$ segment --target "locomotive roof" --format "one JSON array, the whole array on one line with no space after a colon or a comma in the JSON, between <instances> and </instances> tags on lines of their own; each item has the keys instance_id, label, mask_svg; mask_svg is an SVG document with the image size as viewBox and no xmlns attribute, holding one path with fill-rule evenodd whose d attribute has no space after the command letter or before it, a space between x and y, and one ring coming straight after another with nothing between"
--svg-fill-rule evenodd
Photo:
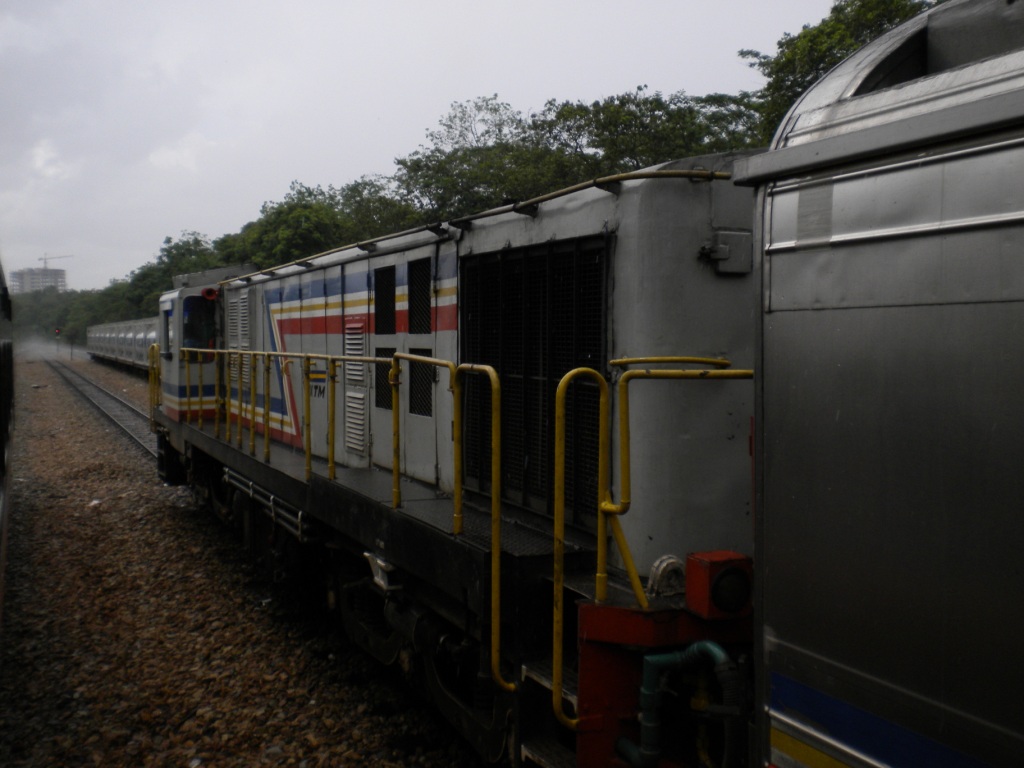
<instances>
[{"instance_id":1,"label":"locomotive roof","mask_svg":"<svg viewBox=\"0 0 1024 768\"><path fill-rule=\"evenodd\" d=\"M1011 0L950 0L912 19L861 48L811 87L793 106L776 133L771 152L741 162L736 175L742 183L754 183L817 168L990 130L1018 121L1024 110L1024 3Z\"/></svg>"},{"instance_id":2,"label":"locomotive roof","mask_svg":"<svg viewBox=\"0 0 1024 768\"><path fill-rule=\"evenodd\" d=\"M723 182L731 179L731 167L734 160L762 150L743 150L732 152L721 152L675 160L638 170L590 180L524 201L518 202L470 215L422 226L335 248L284 264L237 274L219 280L220 284L238 287L280 276L299 274L310 268L328 266L396 252L403 252L440 242L461 239L463 232L476 228L486 229L488 220L512 222L520 216L534 217L541 206L554 206L555 210L572 208L576 203L566 201L584 199L611 194L617 198L620 188L627 182L639 186L656 179L719 180Z\"/></svg>"}]
</instances>

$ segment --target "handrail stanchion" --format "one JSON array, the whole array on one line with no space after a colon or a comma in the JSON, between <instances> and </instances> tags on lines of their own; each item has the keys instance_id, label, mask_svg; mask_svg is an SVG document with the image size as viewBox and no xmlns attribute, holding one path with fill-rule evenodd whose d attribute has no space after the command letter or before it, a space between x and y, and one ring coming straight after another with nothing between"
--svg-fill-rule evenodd
<instances>
[{"instance_id":1,"label":"handrail stanchion","mask_svg":"<svg viewBox=\"0 0 1024 768\"><path fill-rule=\"evenodd\" d=\"M255 456L256 450L255 442L256 438L256 417L257 383L257 363L260 353L252 352L249 355L250 387L250 419L249 442L249 456Z\"/></svg>"},{"instance_id":2,"label":"handrail stanchion","mask_svg":"<svg viewBox=\"0 0 1024 768\"><path fill-rule=\"evenodd\" d=\"M230 445L232 442L232 424L231 420L232 412L231 389L233 365L233 354L231 350L226 350L225 355L226 371L224 391L225 413L225 441Z\"/></svg>"},{"instance_id":3,"label":"handrail stanchion","mask_svg":"<svg viewBox=\"0 0 1024 768\"><path fill-rule=\"evenodd\" d=\"M181 351L185 364L185 379L186 401L186 424L191 424L192 401L191 388L191 369L190 365L191 355L188 349L183 348Z\"/></svg>"},{"instance_id":4,"label":"handrail stanchion","mask_svg":"<svg viewBox=\"0 0 1024 768\"><path fill-rule=\"evenodd\" d=\"M215 381L214 390L214 421L215 425L214 434L215 439L220 439L220 428L221 412L223 404L222 395L222 358L220 350L214 350Z\"/></svg>"},{"instance_id":5,"label":"handrail stanchion","mask_svg":"<svg viewBox=\"0 0 1024 768\"><path fill-rule=\"evenodd\" d=\"M408 353L396 352L392 357L393 364L400 360L404 360L447 369L449 373L449 390L453 395L453 469L454 473L453 494L453 534L460 535L462 531L462 466L463 462L461 432L461 384L458 374L458 368L454 362L442 359ZM396 430L393 435L395 446L399 443L399 434ZM398 454L396 450L395 455L395 467L398 466ZM399 366L397 374L399 386L401 370ZM398 402L395 398L395 392L393 389L393 406Z\"/></svg>"},{"instance_id":6,"label":"handrail stanchion","mask_svg":"<svg viewBox=\"0 0 1024 768\"><path fill-rule=\"evenodd\" d=\"M597 532L598 560L598 593L601 586L600 574L606 571L607 555L607 541L606 522L599 505L610 492L609 445L610 447L608 387L604 378L598 371L588 368L577 368L565 374L557 386L555 403L554 478L553 605L552 666L552 707L557 720L565 726L575 730L579 720L565 714L563 702L564 571L565 483L566 434L565 401L569 386L576 377L585 376L592 378L599 387L599 444L597 493L599 504ZM604 582L605 593L607 588L607 577L605 573Z\"/></svg>"},{"instance_id":7,"label":"handrail stanchion","mask_svg":"<svg viewBox=\"0 0 1024 768\"><path fill-rule=\"evenodd\" d=\"M501 550L501 392L500 381L496 369L487 365L463 364L457 367L457 376L466 373L478 373L488 376L491 388L491 606L491 650L490 657L492 678L499 687L509 692L517 690L516 684L504 680L500 670L500 632L501 602L500 598L501 574L500 564ZM461 478L456 478L457 483L461 482Z\"/></svg>"},{"instance_id":8,"label":"handrail stanchion","mask_svg":"<svg viewBox=\"0 0 1024 768\"><path fill-rule=\"evenodd\" d=\"M238 376L237 401L237 447L240 452L243 447L243 437L245 412L244 391L244 371L247 364L244 350L237 351L238 358L237 371Z\"/></svg>"},{"instance_id":9,"label":"handrail stanchion","mask_svg":"<svg viewBox=\"0 0 1024 768\"><path fill-rule=\"evenodd\" d=\"M401 494L400 479L401 475L400 460L400 399L399 392L401 368L397 354L391 358L391 367L389 371L389 380L392 396L392 476L393 480L392 495L393 506L396 510L401 507Z\"/></svg>"},{"instance_id":10,"label":"handrail stanchion","mask_svg":"<svg viewBox=\"0 0 1024 768\"><path fill-rule=\"evenodd\" d=\"M336 475L335 462L336 405L336 383L338 362L331 358L328 362L328 432L327 436L328 456L328 478L333 481Z\"/></svg>"},{"instance_id":11,"label":"handrail stanchion","mask_svg":"<svg viewBox=\"0 0 1024 768\"><path fill-rule=\"evenodd\" d=\"M311 407L311 358L306 354L302 359L303 391L303 429L305 460L305 478L308 482L312 475L312 452L310 427L311 423L311 417L310 413Z\"/></svg>"},{"instance_id":12,"label":"handrail stanchion","mask_svg":"<svg viewBox=\"0 0 1024 768\"><path fill-rule=\"evenodd\" d=\"M199 403L198 410L197 425L200 430L203 430L204 424L203 411L204 413L204 400L203 353L197 353L198 364L198 397Z\"/></svg>"},{"instance_id":13,"label":"handrail stanchion","mask_svg":"<svg viewBox=\"0 0 1024 768\"><path fill-rule=\"evenodd\" d=\"M698 380L721 379L749 379L753 377L753 370L725 370L732 364L729 360L722 358L690 357L647 357L643 358L623 358L610 361L611 365L621 367L638 364L692 364L714 366L714 369L635 369L624 372L620 377L617 384L619 413L621 501L617 504L612 503L610 497L600 503L600 511L605 514L612 515L611 528L634 592L641 606L646 608L648 604L618 518L629 510L631 491L630 437L628 384L634 379L655 379Z\"/></svg>"},{"instance_id":14,"label":"handrail stanchion","mask_svg":"<svg viewBox=\"0 0 1024 768\"><path fill-rule=\"evenodd\" d=\"M463 417L462 386L460 377L453 371L450 376L450 385L453 397L453 506L453 534L457 536L462 535L463 523L463 460L462 423Z\"/></svg>"},{"instance_id":15,"label":"handrail stanchion","mask_svg":"<svg viewBox=\"0 0 1024 768\"><path fill-rule=\"evenodd\" d=\"M263 362L263 424L264 428L263 445L263 457L265 463L270 463L270 418L272 401L270 387L270 375L272 360L269 354L265 354L262 358Z\"/></svg>"}]
</instances>

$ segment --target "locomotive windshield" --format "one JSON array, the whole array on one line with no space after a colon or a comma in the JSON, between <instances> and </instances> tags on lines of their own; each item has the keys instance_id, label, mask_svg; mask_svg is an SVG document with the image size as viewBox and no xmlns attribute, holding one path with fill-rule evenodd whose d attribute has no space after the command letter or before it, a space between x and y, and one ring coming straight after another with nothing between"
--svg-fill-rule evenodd
<instances>
[{"instance_id":1,"label":"locomotive windshield","mask_svg":"<svg viewBox=\"0 0 1024 768\"><path fill-rule=\"evenodd\" d=\"M183 347L192 348L212 349L216 347L215 302L201 296L191 296L185 298L183 302Z\"/></svg>"}]
</instances>

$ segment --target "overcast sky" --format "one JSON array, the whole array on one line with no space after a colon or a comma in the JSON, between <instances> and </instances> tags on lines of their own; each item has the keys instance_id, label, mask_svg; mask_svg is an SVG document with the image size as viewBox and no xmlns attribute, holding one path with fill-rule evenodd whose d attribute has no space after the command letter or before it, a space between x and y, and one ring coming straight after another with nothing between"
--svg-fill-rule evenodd
<instances>
[{"instance_id":1,"label":"overcast sky","mask_svg":"<svg viewBox=\"0 0 1024 768\"><path fill-rule=\"evenodd\" d=\"M778 38L826 17L832 0L418 0L2 0L0 26L0 254L6 271L43 266L42 257L70 256L49 264L66 270L69 289L100 288L155 258L164 238L195 230L214 239L257 218L263 201L283 199L293 179L310 186L342 185L366 174L393 174L393 159L414 152L452 103L494 94L524 113L541 108L547 99L591 101L647 85L652 92L731 93L759 88L763 81L736 53L744 47L773 53Z\"/></svg>"}]
</instances>

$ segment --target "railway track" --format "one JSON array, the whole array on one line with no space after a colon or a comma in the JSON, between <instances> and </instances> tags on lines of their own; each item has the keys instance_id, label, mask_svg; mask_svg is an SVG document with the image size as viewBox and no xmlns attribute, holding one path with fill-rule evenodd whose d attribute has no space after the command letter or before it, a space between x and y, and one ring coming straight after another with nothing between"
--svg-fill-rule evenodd
<instances>
[{"instance_id":1,"label":"railway track","mask_svg":"<svg viewBox=\"0 0 1024 768\"><path fill-rule=\"evenodd\" d=\"M80 395L95 406L100 412L121 429L153 457L157 457L157 444L156 435L150 430L150 419L146 413L60 361L50 360L49 365Z\"/></svg>"}]
</instances>

